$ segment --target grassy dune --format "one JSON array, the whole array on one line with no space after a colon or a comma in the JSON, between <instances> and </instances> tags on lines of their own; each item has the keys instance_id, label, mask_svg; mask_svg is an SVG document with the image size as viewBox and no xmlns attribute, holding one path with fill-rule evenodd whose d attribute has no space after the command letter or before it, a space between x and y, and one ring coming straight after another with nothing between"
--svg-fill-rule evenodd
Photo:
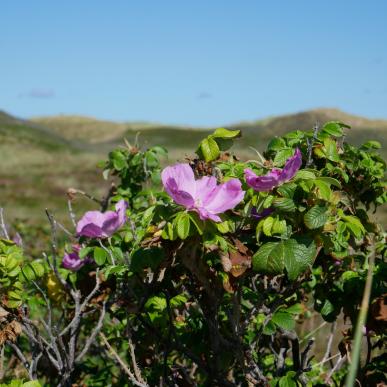
<instances>
[{"instance_id":1,"label":"grassy dune","mask_svg":"<svg viewBox=\"0 0 387 387\"><path fill-rule=\"evenodd\" d=\"M28 121L18 119L0 111L0 205L6 208L9 218L27 220L33 223L45 220L44 208L51 208L63 222L68 223L68 217L66 209L66 191L71 186L101 196L107 191L109 183L103 180L96 164L99 160L103 160L111 149L123 143L124 136L131 143L137 142L143 147L155 145L165 146L170 152L170 161L183 160L186 155L190 156L201 139L213 130L210 128L193 128L146 123L100 121L89 117L61 116L34 118ZM331 120L341 120L351 125L352 129L348 132L347 141L357 144L369 139L374 139L382 142L384 158L387 158L387 120L372 120L350 115L334 109L317 109L290 115L280 116L252 122L244 122L226 126L231 129L242 129L242 137L235 147L235 151L243 157L253 157L255 153L250 146L262 151L273 135L281 135L292 130L308 130L317 122L321 123ZM80 199L75 205L76 212L80 213L95 204Z\"/></svg>"}]
</instances>

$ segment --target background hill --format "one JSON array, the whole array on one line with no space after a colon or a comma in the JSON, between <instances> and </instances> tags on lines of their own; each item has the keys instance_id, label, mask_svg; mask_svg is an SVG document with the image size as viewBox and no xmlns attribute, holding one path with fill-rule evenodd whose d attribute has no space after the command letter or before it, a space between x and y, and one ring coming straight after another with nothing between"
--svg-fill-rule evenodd
<instances>
[{"instance_id":1,"label":"background hill","mask_svg":"<svg viewBox=\"0 0 387 387\"><path fill-rule=\"evenodd\" d=\"M106 158L106 154L115 147L123 143L124 136L131 143L137 142L143 147L158 145L165 146L170 152L170 161L184 158L186 154L191 155L193 150L202 138L211 132L214 128L200 128L137 122L117 122L98 120L93 118L76 116L66 116L38 117L28 120L19 119L0 111L0 206L5 207L9 217L35 222L44 219L44 208L48 207L56 212L58 217L67 224L68 220L65 193L70 186L101 196L108 190L108 183L101 179L100 171L96 167L97 162ZM356 144L372 139L380 141L383 147L382 152L386 159L387 153L387 120L372 120L348 114L335 109L317 109L298 113L268 118L263 120L226 125L227 129L242 129L242 136L234 149L244 157L252 157L254 153L250 146L262 151L270 139L275 135L280 135L296 129L310 130L316 122L321 123L332 120L340 120L352 126L348 132L347 141ZM94 204L81 200L76 204L76 210L80 213Z\"/></svg>"}]
</instances>

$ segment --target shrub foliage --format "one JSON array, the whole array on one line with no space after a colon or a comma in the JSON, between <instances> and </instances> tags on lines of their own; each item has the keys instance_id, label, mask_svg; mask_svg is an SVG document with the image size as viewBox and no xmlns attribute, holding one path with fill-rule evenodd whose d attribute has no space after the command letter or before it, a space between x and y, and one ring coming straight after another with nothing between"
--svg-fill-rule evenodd
<instances>
[{"instance_id":1,"label":"shrub foliage","mask_svg":"<svg viewBox=\"0 0 387 387\"><path fill-rule=\"evenodd\" d=\"M379 143L370 141L357 148L343 141L348 126L340 122L328 122L320 130L296 131L272 139L263 155L243 162L229 150L241 132L218 129L199 144L194 158L186 159L196 179L212 176L220 185L237 178L245 197L233 208L218 212L220 222L208 219L195 209L198 204L182 206L172 199L186 195L184 186L170 196L161 185L161 163L166 163L167 151L160 147L143 150L129 144L111 152L107 161L102 164L104 177L115 181L107 196L98 202L108 223L99 224L110 236L91 238L75 232L76 221L71 210L79 191L69 190L69 207L74 229L67 230L48 212L53 241L46 252L32 260L19 244L11 241L3 223L0 244L0 339L10 366L2 376L16 386L39 384L69 386L157 386L292 386L341 385L351 362L352 341L368 272L373 278L367 322L362 329L366 349L358 367L357 378L365 386L386 382L383 372L387 360L382 350L386 324L385 234L369 215L387 200L384 179L386 165L377 152ZM303 166L267 190L255 190L246 180L246 168L257 176L278 176L295 153L299 150ZM330 337L315 350L314 331L305 333L299 327L316 314L332 327ZM125 221L116 231L107 220L120 213L104 211L123 200L128 204ZM341 321L347 322L346 330L336 328Z\"/></svg>"}]
</instances>

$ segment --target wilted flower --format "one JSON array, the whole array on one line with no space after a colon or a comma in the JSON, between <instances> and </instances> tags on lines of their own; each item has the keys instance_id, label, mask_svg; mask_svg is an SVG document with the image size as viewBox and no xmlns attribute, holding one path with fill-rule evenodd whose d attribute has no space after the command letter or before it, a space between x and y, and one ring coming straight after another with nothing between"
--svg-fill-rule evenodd
<instances>
[{"instance_id":1,"label":"wilted flower","mask_svg":"<svg viewBox=\"0 0 387 387\"><path fill-rule=\"evenodd\" d=\"M282 170L275 168L265 175L261 176L257 176L252 170L248 168L244 170L245 174L245 178L248 185L257 191L269 191L285 182L289 181L296 173L300 168L302 164L302 155L299 149L297 148L294 155L287 160L283 169Z\"/></svg>"},{"instance_id":2,"label":"wilted flower","mask_svg":"<svg viewBox=\"0 0 387 387\"><path fill-rule=\"evenodd\" d=\"M90 211L86 212L77 225L76 230L78 236L84 236L92 238L107 238L114 234L114 232L124 225L127 219L126 212L128 205L126 201L121 200L115 204L115 211L107 211L103 213L99 211Z\"/></svg>"},{"instance_id":3,"label":"wilted flower","mask_svg":"<svg viewBox=\"0 0 387 387\"><path fill-rule=\"evenodd\" d=\"M251 211L251 217L257 220L259 220L269 215L274 212L274 209L272 208L263 209L261 212L257 212L257 209L255 208L254 207Z\"/></svg>"},{"instance_id":4,"label":"wilted flower","mask_svg":"<svg viewBox=\"0 0 387 387\"><path fill-rule=\"evenodd\" d=\"M233 208L243 200L244 192L241 188L241 182L237 179L231 179L224 183L218 185L215 177L211 176L205 176L195 181L194 172L188 164L175 164L177 165L167 167L163 170L161 175L163 184L166 191L176 203L185 207L189 210L196 211L202 220L209 219L219 223L222 219L217 215Z\"/></svg>"},{"instance_id":5,"label":"wilted flower","mask_svg":"<svg viewBox=\"0 0 387 387\"><path fill-rule=\"evenodd\" d=\"M82 259L79 257L80 246L78 245L73 245L72 248L72 252L70 253L65 252L62 262L62 266L67 269L73 271L77 271L83 266L88 263L90 263L94 261L90 258L86 258Z\"/></svg>"}]
</instances>

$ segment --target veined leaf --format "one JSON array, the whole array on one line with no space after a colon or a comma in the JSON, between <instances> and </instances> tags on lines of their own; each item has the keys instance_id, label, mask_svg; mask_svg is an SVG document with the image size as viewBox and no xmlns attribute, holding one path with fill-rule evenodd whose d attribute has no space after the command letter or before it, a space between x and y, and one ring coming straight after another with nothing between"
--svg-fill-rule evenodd
<instances>
[{"instance_id":1,"label":"veined leaf","mask_svg":"<svg viewBox=\"0 0 387 387\"><path fill-rule=\"evenodd\" d=\"M328 138L324 140L324 144L325 156L330 160L336 162L340 161L340 158L337 151L337 142L329 138Z\"/></svg>"},{"instance_id":2,"label":"veined leaf","mask_svg":"<svg viewBox=\"0 0 387 387\"><path fill-rule=\"evenodd\" d=\"M280 210L281 211L287 212L291 212L295 211L296 207L294 202L292 199L288 198L275 198L272 203L273 207Z\"/></svg>"},{"instance_id":3,"label":"veined leaf","mask_svg":"<svg viewBox=\"0 0 387 387\"><path fill-rule=\"evenodd\" d=\"M315 205L305 214L304 219L305 225L310 229L315 229L321 227L326 223L328 219L327 208L324 206L319 205Z\"/></svg>"},{"instance_id":4,"label":"veined leaf","mask_svg":"<svg viewBox=\"0 0 387 387\"><path fill-rule=\"evenodd\" d=\"M108 255L107 251L102 248L97 246L97 247L94 248L94 259L97 264L98 265L100 266L104 264L106 260Z\"/></svg>"},{"instance_id":5,"label":"veined leaf","mask_svg":"<svg viewBox=\"0 0 387 387\"><path fill-rule=\"evenodd\" d=\"M314 183L318 190L317 195L320 199L325 199L323 200L329 201L331 196L332 192L330 188L330 185L324 181L319 179L315 179Z\"/></svg>"},{"instance_id":6,"label":"veined leaf","mask_svg":"<svg viewBox=\"0 0 387 387\"><path fill-rule=\"evenodd\" d=\"M190 229L190 218L187 212L181 212L176 219L176 226L177 234L179 238L184 240L188 237Z\"/></svg>"},{"instance_id":7,"label":"veined leaf","mask_svg":"<svg viewBox=\"0 0 387 387\"><path fill-rule=\"evenodd\" d=\"M271 274L281 274L286 269L289 279L294 280L312 265L316 254L316 247L313 241L303 242L299 242L293 238L278 242L269 242L261 246L259 250L253 255L253 267L255 271Z\"/></svg>"},{"instance_id":8,"label":"veined leaf","mask_svg":"<svg viewBox=\"0 0 387 387\"><path fill-rule=\"evenodd\" d=\"M230 139L240 136L240 130L229 130L225 128L217 128L213 134L211 136L215 138Z\"/></svg>"},{"instance_id":9,"label":"veined leaf","mask_svg":"<svg viewBox=\"0 0 387 387\"><path fill-rule=\"evenodd\" d=\"M220 150L217 143L216 142L213 138L209 137L208 137L201 141L199 148L205 161L208 162L212 161L218 158L220 154Z\"/></svg>"}]
</instances>

